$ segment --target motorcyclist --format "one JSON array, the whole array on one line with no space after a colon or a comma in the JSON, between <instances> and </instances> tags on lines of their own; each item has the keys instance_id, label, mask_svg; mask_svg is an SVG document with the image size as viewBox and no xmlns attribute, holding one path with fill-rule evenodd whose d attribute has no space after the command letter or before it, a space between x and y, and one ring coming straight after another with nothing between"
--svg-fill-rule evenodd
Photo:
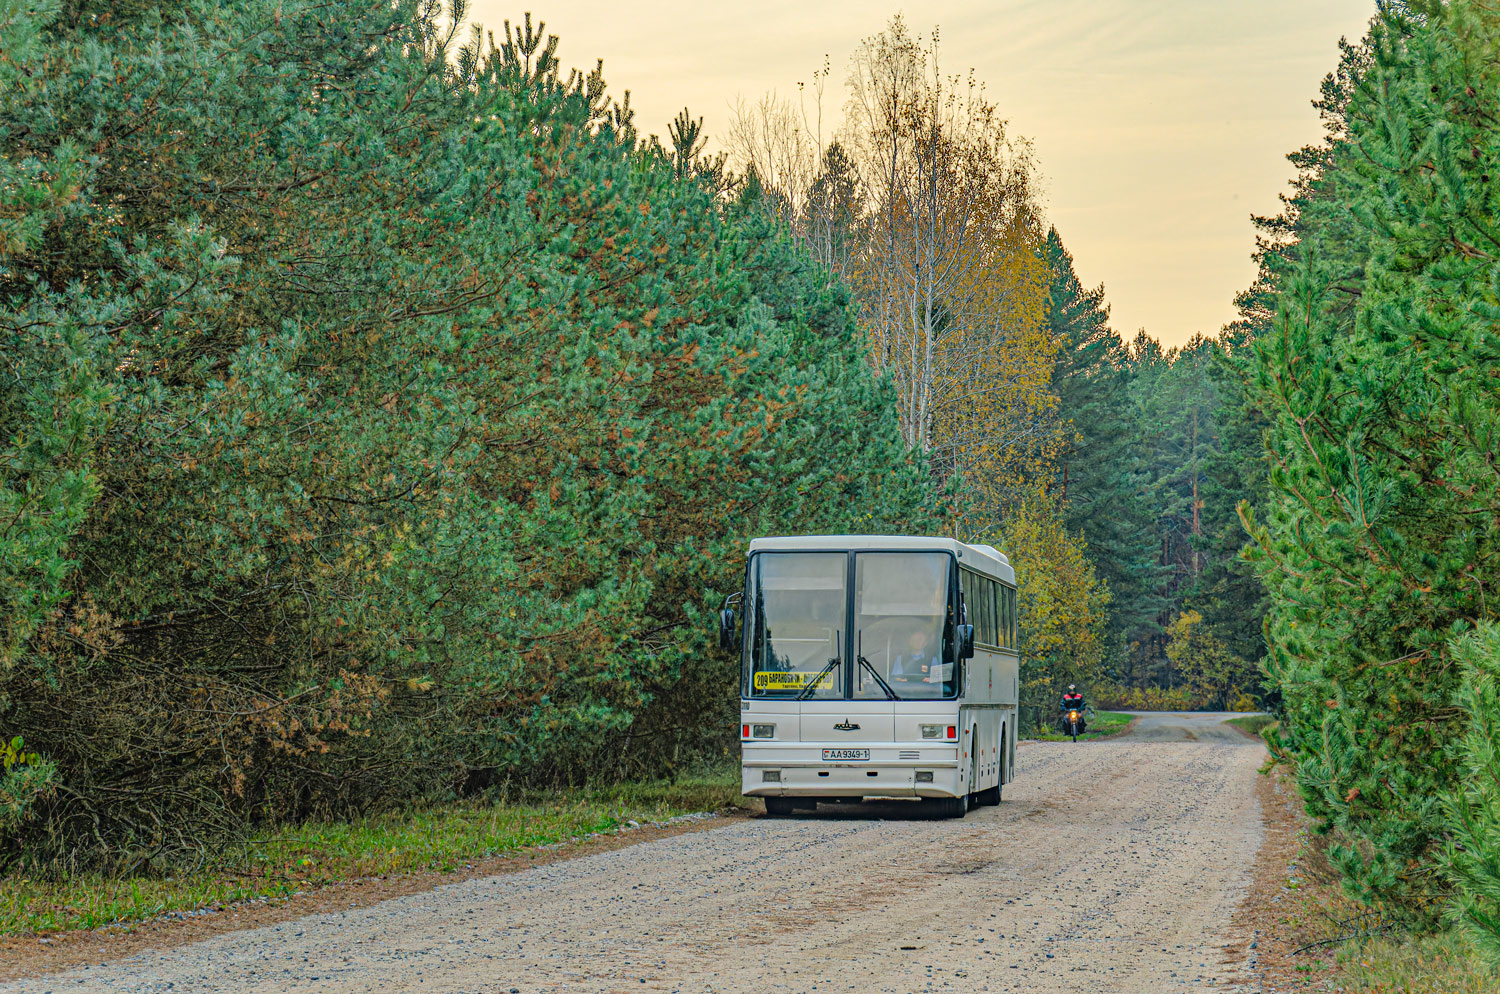
<instances>
[{"instance_id":1,"label":"motorcyclist","mask_svg":"<svg viewBox=\"0 0 1500 994\"><path fill-rule=\"evenodd\" d=\"M1086 724L1083 717L1085 706L1084 695L1076 689L1076 684L1070 684L1061 699L1060 711L1065 715L1070 711L1076 710L1079 714L1079 731L1083 730Z\"/></svg>"}]
</instances>

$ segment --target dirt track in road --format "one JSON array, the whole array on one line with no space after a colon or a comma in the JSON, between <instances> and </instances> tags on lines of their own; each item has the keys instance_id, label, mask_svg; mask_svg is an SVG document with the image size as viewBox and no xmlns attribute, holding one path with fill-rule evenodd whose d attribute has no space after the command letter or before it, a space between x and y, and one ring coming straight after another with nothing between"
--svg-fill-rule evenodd
<instances>
[{"instance_id":1,"label":"dirt track in road","mask_svg":"<svg viewBox=\"0 0 1500 994\"><path fill-rule=\"evenodd\" d=\"M1019 751L1020 779L1006 787L1004 803L953 822L916 818L910 805L892 802L783 819L751 819L503 876L466 881L345 913L315 916L85 969L0 986L0 994L55 992L448 992L452 994L616 992L1013 991L1137 994L1249 990L1239 966L1244 950L1228 938L1230 918L1246 884L1263 829L1253 786L1264 748L1210 715L1148 716L1119 738L1089 743L1029 743Z\"/></svg>"}]
</instances>

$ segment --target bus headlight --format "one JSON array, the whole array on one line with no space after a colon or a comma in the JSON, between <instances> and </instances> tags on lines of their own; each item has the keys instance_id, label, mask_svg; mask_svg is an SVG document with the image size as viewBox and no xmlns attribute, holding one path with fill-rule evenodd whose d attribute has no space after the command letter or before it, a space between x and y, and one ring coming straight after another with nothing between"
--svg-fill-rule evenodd
<instances>
[{"instance_id":1,"label":"bus headlight","mask_svg":"<svg viewBox=\"0 0 1500 994\"><path fill-rule=\"evenodd\" d=\"M957 726L947 725L930 725L924 724L920 726L922 739L936 739L957 740Z\"/></svg>"},{"instance_id":2,"label":"bus headlight","mask_svg":"<svg viewBox=\"0 0 1500 994\"><path fill-rule=\"evenodd\" d=\"M755 724L751 726L752 737L757 738L774 738L775 734L775 724Z\"/></svg>"}]
</instances>

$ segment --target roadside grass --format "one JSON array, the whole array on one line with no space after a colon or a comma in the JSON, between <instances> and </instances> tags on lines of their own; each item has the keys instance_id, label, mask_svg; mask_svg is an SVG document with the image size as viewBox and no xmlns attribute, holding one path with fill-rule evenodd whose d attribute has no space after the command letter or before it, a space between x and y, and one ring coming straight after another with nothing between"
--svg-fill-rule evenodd
<instances>
[{"instance_id":1,"label":"roadside grass","mask_svg":"<svg viewBox=\"0 0 1500 994\"><path fill-rule=\"evenodd\" d=\"M1111 737L1124 731L1133 719L1131 715L1122 712L1098 711L1096 720L1090 723L1087 731L1078 737L1080 741L1101 739ZM1070 741L1072 737L1054 728L1044 727L1033 737L1043 741Z\"/></svg>"},{"instance_id":2,"label":"roadside grass","mask_svg":"<svg viewBox=\"0 0 1500 994\"><path fill-rule=\"evenodd\" d=\"M1400 941L1387 939L1371 940L1342 952L1338 959L1341 972L1361 994L1491 994L1500 989L1500 972L1486 966L1462 937L1451 931L1431 936L1413 937Z\"/></svg>"},{"instance_id":3,"label":"roadside grass","mask_svg":"<svg viewBox=\"0 0 1500 994\"><path fill-rule=\"evenodd\" d=\"M1489 967L1462 936L1452 930L1426 935L1382 928L1376 916L1341 893L1333 869L1325 864L1300 881L1301 899L1286 922L1301 953L1292 957L1297 977L1320 984L1311 990L1333 990L1354 994L1493 994L1500 989L1500 970ZM1304 847L1305 855L1320 852L1322 846Z\"/></svg>"},{"instance_id":4,"label":"roadside grass","mask_svg":"<svg viewBox=\"0 0 1500 994\"><path fill-rule=\"evenodd\" d=\"M1255 736L1259 737L1262 730L1267 727L1276 723L1276 719L1270 715L1264 714L1252 714L1229 719L1225 722Z\"/></svg>"},{"instance_id":5,"label":"roadside grass","mask_svg":"<svg viewBox=\"0 0 1500 994\"><path fill-rule=\"evenodd\" d=\"M1291 812L1295 838L1274 851L1270 863L1257 867L1257 878L1272 873L1277 886L1267 891L1258 882L1251 890L1252 926L1259 926L1260 989L1286 992L1340 992L1344 994L1494 994L1500 990L1500 969L1488 967L1462 936L1450 930L1433 934L1411 934L1343 893L1339 874L1329 861L1330 838L1314 832L1303 808L1290 767L1282 764L1267 771L1273 790L1262 795L1273 837L1283 812Z\"/></svg>"},{"instance_id":6,"label":"roadside grass","mask_svg":"<svg viewBox=\"0 0 1500 994\"><path fill-rule=\"evenodd\" d=\"M157 877L72 876L58 881L0 875L0 935L56 932L141 921L167 912L186 912L262 898L274 899L352 879L423 872L452 872L472 862L614 830L631 822L646 823L692 813L741 805L739 770L737 766L682 779L530 794L514 801L438 805L345 822L307 824L283 829L273 836L233 845L206 866Z\"/></svg>"}]
</instances>

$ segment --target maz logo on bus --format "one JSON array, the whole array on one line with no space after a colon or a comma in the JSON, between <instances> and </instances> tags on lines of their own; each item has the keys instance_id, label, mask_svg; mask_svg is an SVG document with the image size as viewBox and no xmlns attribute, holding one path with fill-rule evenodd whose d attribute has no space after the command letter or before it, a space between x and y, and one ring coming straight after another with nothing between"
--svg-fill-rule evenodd
<instances>
[{"instance_id":1,"label":"maz logo on bus","mask_svg":"<svg viewBox=\"0 0 1500 994\"><path fill-rule=\"evenodd\" d=\"M861 726L856 723L851 723L846 720L845 721L832 726L835 730L848 731L859 730Z\"/></svg>"}]
</instances>

